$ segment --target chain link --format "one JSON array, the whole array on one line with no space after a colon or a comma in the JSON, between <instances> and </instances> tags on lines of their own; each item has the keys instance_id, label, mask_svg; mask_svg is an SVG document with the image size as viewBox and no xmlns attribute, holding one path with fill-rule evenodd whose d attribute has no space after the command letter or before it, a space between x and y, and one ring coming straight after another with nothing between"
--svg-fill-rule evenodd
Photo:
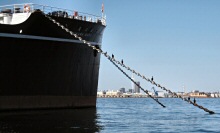
<instances>
[{"instance_id":1,"label":"chain link","mask_svg":"<svg viewBox=\"0 0 220 133\"><path fill-rule=\"evenodd\" d=\"M66 28L54 19L49 16L45 14L45 17L52 21L55 24L63 29L71 35L73 36L84 43L88 46L100 53L104 55L108 59L123 73L134 83L139 87L140 87L142 91L143 91L153 99L160 104L160 105L166 107L163 104L159 103L159 101L150 95L148 91L146 90L145 90L129 77L118 65L122 66L123 67L129 71L140 77L148 82L149 82L154 85L169 93L178 98L180 98L185 101L192 104L197 107L204 110L205 111L211 114L214 114L214 112L197 104L192 102L192 101L184 99L182 96L178 95L174 92L173 92L167 88L162 86L154 81L153 81L148 78L147 78L143 75L142 75L138 72L137 72L133 69L127 66L123 63L119 61L107 54L107 52L103 52L101 49L91 45L92 44L83 39L73 32Z\"/></svg>"},{"instance_id":2,"label":"chain link","mask_svg":"<svg viewBox=\"0 0 220 133\"><path fill-rule=\"evenodd\" d=\"M167 107L160 102L159 101L159 100L154 97L148 93L150 92L146 90L144 90L138 83L137 85L137 81L136 83L129 75L128 77L128 74L123 71L111 58L108 58L113 64L114 65L128 78L136 85L143 91L151 98L163 107L165 107L163 108Z\"/></svg>"}]
</instances>

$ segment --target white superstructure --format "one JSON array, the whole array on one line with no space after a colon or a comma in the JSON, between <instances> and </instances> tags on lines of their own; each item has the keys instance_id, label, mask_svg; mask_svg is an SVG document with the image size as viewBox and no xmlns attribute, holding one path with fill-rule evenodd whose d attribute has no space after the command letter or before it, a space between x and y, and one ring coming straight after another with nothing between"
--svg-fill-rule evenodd
<instances>
[{"instance_id":1,"label":"white superstructure","mask_svg":"<svg viewBox=\"0 0 220 133\"><path fill-rule=\"evenodd\" d=\"M0 24L18 24L23 22L29 17L31 13L36 11L40 11L46 14L51 15L55 14L59 17L62 17L74 19L96 23L100 22L104 25L106 25L106 21L105 17L102 16L102 17L95 15L90 14L76 11L72 10L65 9L54 7L36 4L30 3L26 4L18 4L10 5L0 6Z\"/></svg>"}]
</instances>

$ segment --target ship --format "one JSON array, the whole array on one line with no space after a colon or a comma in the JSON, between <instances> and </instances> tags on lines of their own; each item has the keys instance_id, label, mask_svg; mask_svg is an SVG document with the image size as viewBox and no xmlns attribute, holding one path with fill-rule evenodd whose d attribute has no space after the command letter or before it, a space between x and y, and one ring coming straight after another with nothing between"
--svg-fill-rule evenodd
<instances>
[{"instance_id":1,"label":"ship","mask_svg":"<svg viewBox=\"0 0 220 133\"><path fill-rule=\"evenodd\" d=\"M0 6L0 110L42 109L80 108L96 107L96 101L100 61L100 53L88 46L80 40L67 32L56 24L57 23L61 24L75 34L82 38L98 49L101 49L103 33L106 26L105 17L77 11L42 5L30 3L23 4L17 4ZM55 23L48 18L54 19Z\"/></svg>"}]
</instances>

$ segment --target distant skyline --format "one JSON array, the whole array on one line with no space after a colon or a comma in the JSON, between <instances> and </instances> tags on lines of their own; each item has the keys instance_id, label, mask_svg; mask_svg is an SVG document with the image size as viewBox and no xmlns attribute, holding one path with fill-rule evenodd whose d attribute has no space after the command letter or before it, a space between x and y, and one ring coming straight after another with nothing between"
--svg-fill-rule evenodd
<instances>
[{"instance_id":1,"label":"distant skyline","mask_svg":"<svg viewBox=\"0 0 220 133\"><path fill-rule=\"evenodd\" d=\"M183 91L183 85L188 92L193 90L208 91L212 92L216 91L220 91L220 83L219 79L220 75L220 43L220 0L186 0L182 1L174 0L104 0L68 0L62 1L40 0L8 0L6 1L0 1L0 5L19 3L33 3L42 4L81 11L99 15L101 16L101 6L104 2L104 12L107 18L107 26L104 33L102 45L102 49L110 54L114 54L116 59L120 60L123 59L125 64L149 78L153 75L155 81L175 92L179 91ZM127 89L131 88L131 81L129 80L120 72L102 55L99 76L99 90L116 90L123 87ZM141 79L135 76L136 80L140 81L141 86L145 89L150 90L153 86ZM130 75L132 73L126 72Z\"/></svg>"},{"instance_id":2,"label":"distant skyline","mask_svg":"<svg viewBox=\"0 0 220 133\"><path fill-rule=\"evenodd\" d=\"M220 19L220 9L218 8L220 5L220 1L196 0L192 1L188 0L184 1L177 1L173 0L165 1L154 0L148 1L143 0L135 1L134 0L126 1L113 1L105 3L108 25L105 32L103 42L103 49L113 53L118 60L123 59L125 63L150 79L154 75L154 80L164 86L174 91L183 91L183 86L185 86L186 91L198 90L203 91L220 91L220 84L219 80L220 75L219 71L220 65L220 48L219 41L220 29L219 25ZM122 87L131 88L130 81L115 68L106 59L102 57L99 85L99 89L116 89ZM135 77L139 82L140 80L142 88L150 90L152 85L136 77ZM158 90L160 88L154 87Z\"/></svg>"}]
</instances>

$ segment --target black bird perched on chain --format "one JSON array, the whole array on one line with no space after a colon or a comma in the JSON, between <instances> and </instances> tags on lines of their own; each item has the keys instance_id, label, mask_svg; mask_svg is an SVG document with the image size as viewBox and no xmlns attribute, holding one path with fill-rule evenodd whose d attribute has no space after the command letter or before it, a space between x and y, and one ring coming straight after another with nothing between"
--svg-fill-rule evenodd
<instances>
[{"instance_id":1,"label":"black bird perched on chain","mask_svg":"<svg viewBox=\"0 0 220 133\"><path fill-rule=\"evenodd\" d=\"M123 64L123 58L121 61L121 64Z\"/></svg>"},{"instance_id":2,"label":"black bird perched on chain","mask_svg":"<svg viewBox=\"0 0 220 133\"><path fill-rule=\"evenodd\" d=\"M153 81L153 77L152 75L151 81Z\"/></svg>"},{"instance_id":3,"label":"black bird perched on chain","mask_svg":"<svg viewBox=\"0 0 220 133\"><path fill-rule=\"evenodd\" d=\"M112 53L112 58L114 58L114 55Z\"/></svg>"}]
</instances>

